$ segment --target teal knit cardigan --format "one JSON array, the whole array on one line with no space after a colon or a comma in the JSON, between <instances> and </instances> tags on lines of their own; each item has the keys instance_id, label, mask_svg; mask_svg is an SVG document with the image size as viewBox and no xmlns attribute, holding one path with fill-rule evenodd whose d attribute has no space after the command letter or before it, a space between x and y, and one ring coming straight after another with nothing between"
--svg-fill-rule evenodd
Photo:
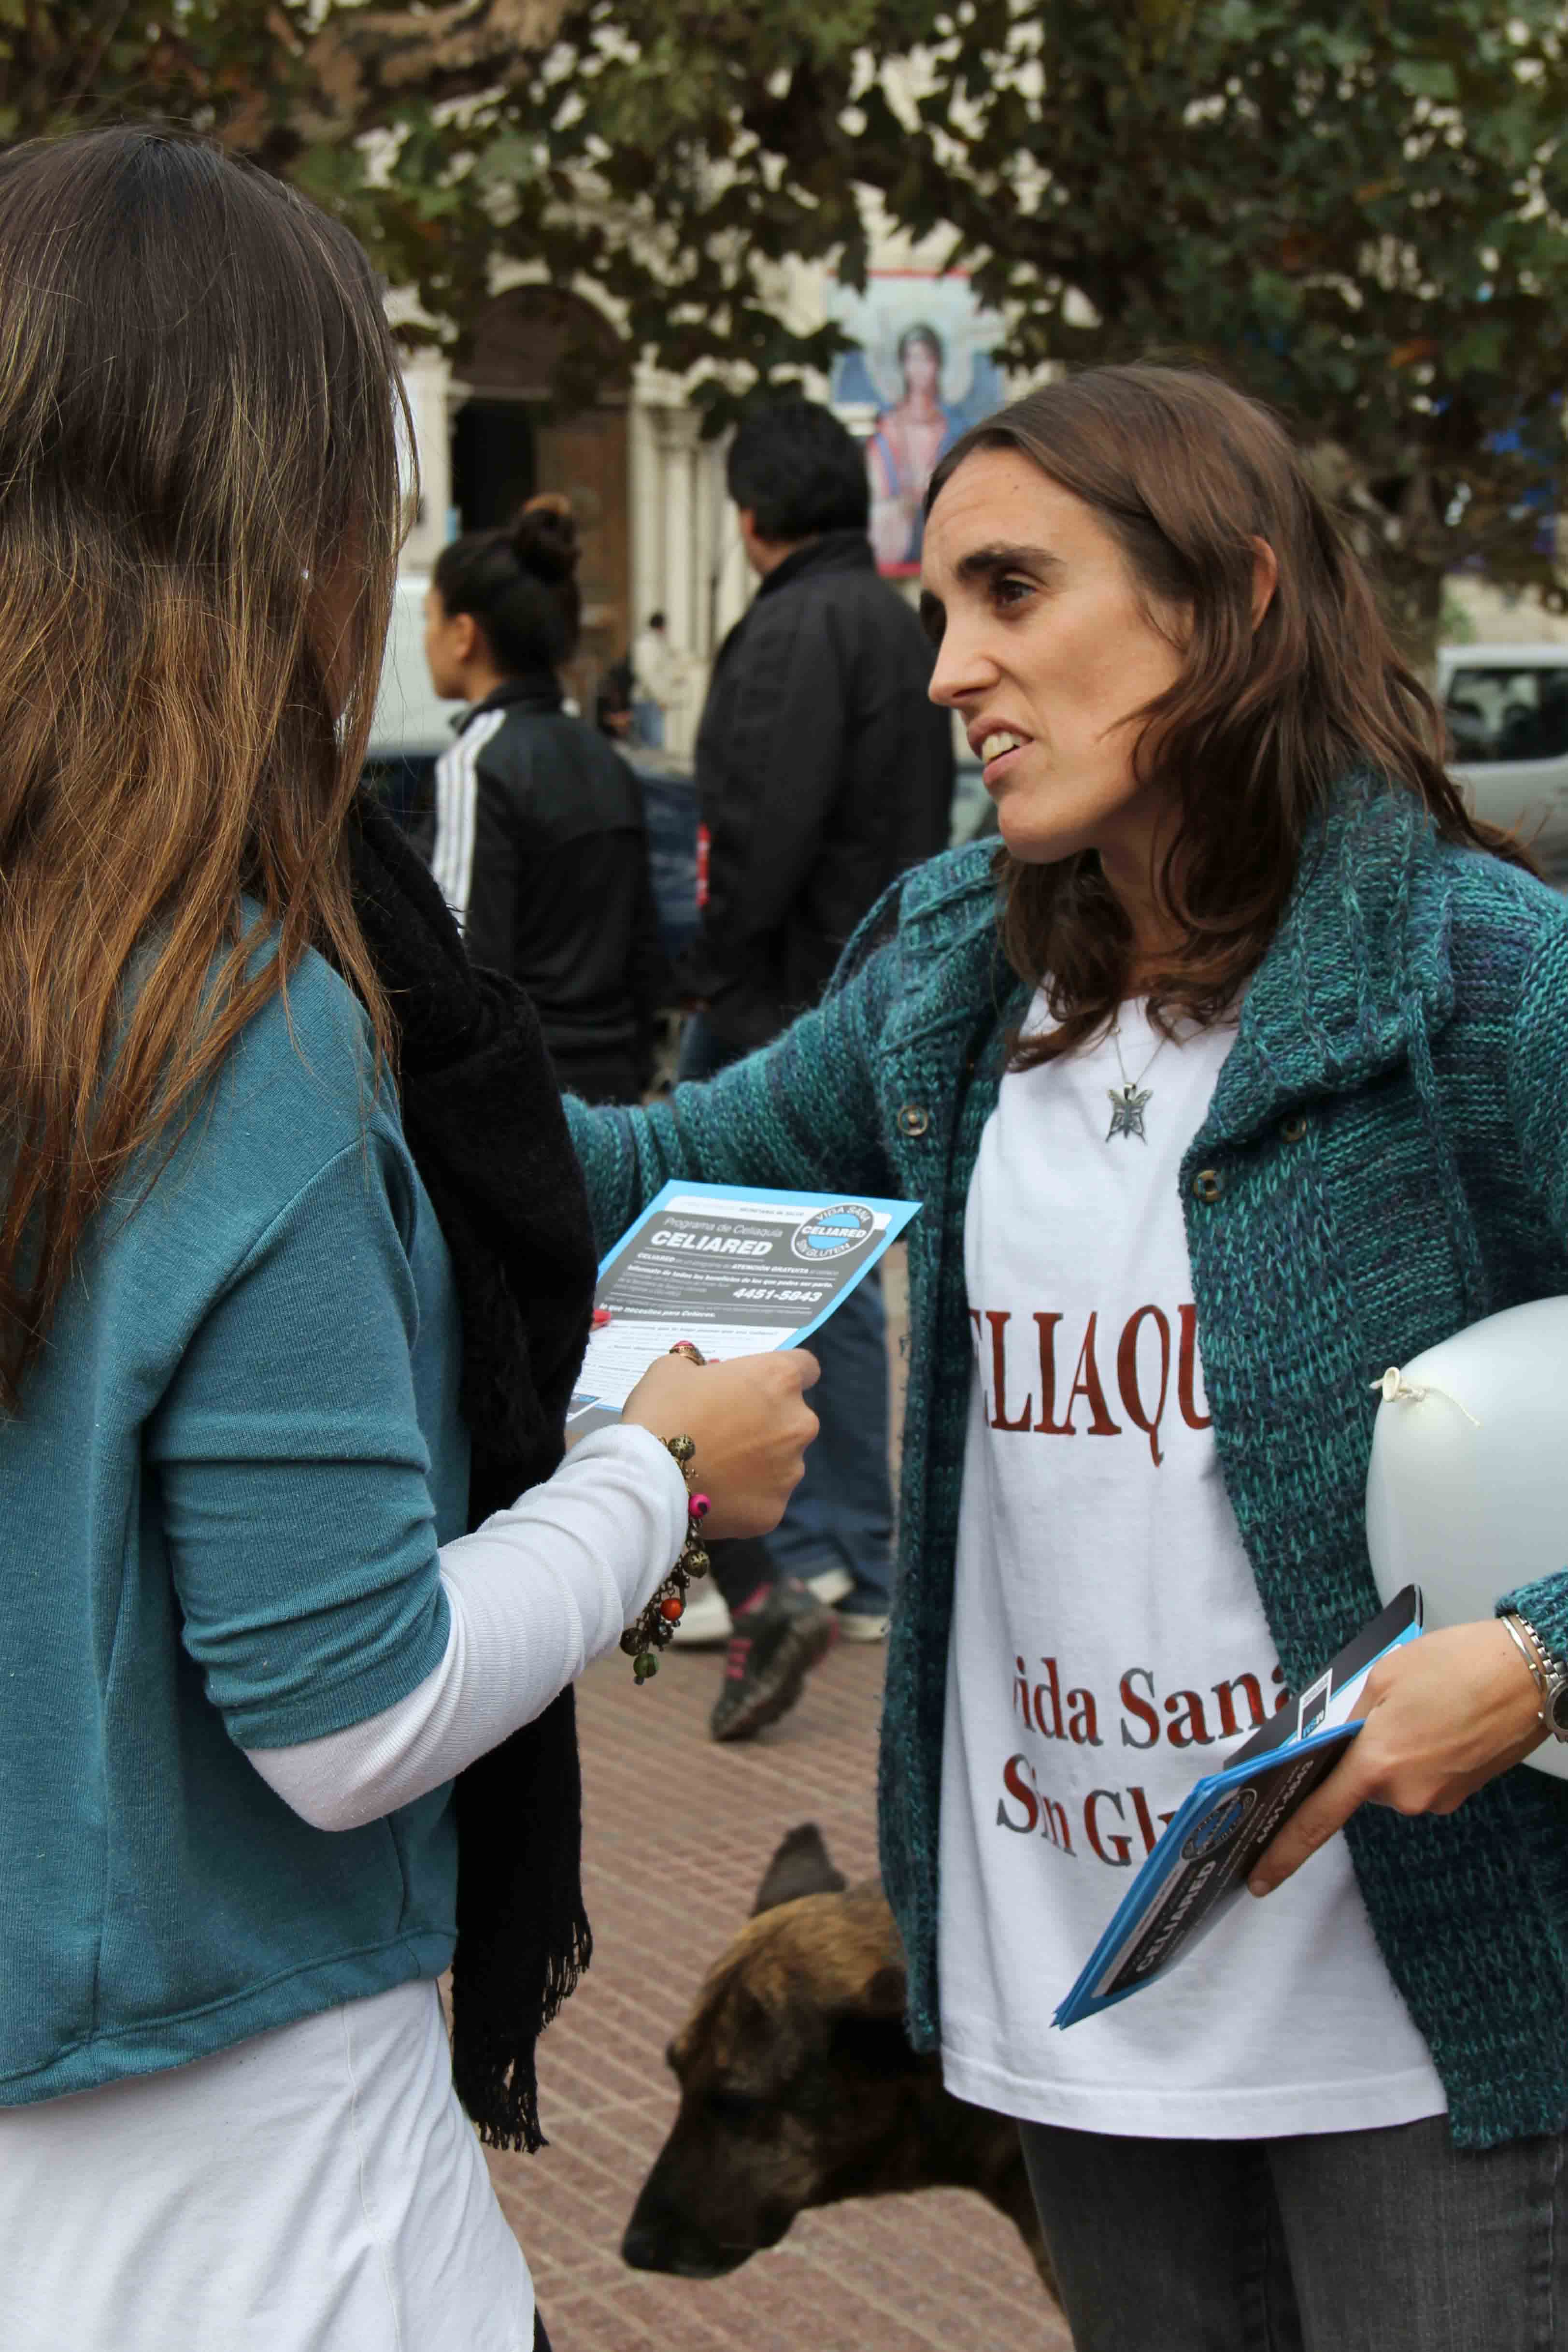
<instances>
[{"instance_id":1,"label":"teal knit cardigan","mask_svg":"<svg viewBox=\"0 0 1568 2352\"><path fill-rule=\"evenodd\" d=\"M1349 778L1310 842L1284 920L1244 997L1238 1034L1180 1177L1206 1384L1220 1467L1286 1676L1300 1690L1378 1606L1364 1540L1364 1503L1376 1376L1484 1315L1568 1287L1568 907L1544 887L1492 858L1438 842L1416 802ZM918 2048L936 2046L938 1822L946 1680L970 1367L962 1239L967 1186L1025 993L999 955L988 848L940 856L896 884L852 943L827 998L768 1049L647 1111L570 1109L602 1243L614 1237L668 1177L873 1192L920 1200L909 1237L911 1311L898 1566L881 1739L879 1818L883 1878L909 1956L909 2028ZM1445 1818L1365 1807L1346 1832L1379 1947L1446 2083L1455 2139L1471 2147L1568 2127L1568 1783L1518 1767ZM1568 1571L1507 1595L1568 1655Z\"/></svg>"}]
</instances>

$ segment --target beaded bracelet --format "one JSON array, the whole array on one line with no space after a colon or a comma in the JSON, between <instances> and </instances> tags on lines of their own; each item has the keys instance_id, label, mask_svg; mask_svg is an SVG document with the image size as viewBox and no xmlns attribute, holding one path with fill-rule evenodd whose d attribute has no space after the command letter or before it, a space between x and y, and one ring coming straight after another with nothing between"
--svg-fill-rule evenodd
<instances>
[{"instance_id":1,"label":"beaded bracelet","mask_svg":"<svg viewBox=\"0 0 1568 2352\"><path fill-rule=\"evenodd\" d=\"M1502 1612L1500 1622L1529 1668L1538 1696L1537 1715L1543 1730L1549 1733L1554 1728L1547 1711L1549 1696L1549 1679L1544 1653L1534 1629L1514 1611Z\"/></svg>"},{"instance_id":2,"label":"beaded bracelet","mask_svg":"<svg viewBox=\"0 0 1568 2352\"><path fill-rule=\"evenodd\" d=\"M681 1434L663 1441L679 1468L688 1492L686 1533L682 1550L674 1567L633 1623L621 1634L620 1648L632 1659L635 1682L640 1687L658 1671L658 1652L668 1645L685 1612L685 1595L692 1579L706 1573L711 1563L700 1538L701 1525L712 1507L706 1493L694 1492L695 1445L689 1434ZM669 1350L700 1364L706 1360L692 1342L681 1341Z\"/></svg>"}]
</instances>

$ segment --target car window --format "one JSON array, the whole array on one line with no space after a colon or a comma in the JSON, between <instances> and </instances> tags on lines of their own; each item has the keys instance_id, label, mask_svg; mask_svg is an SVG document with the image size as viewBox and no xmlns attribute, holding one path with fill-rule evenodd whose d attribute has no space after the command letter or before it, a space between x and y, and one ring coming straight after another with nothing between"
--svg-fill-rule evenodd
<instances>
[{"instance_id":1,"label":"car window","mask_svg":"<svg viewBox=\"0 0 1568 2352\"><path fill-rule=\"evenodd\" d=\"M1449 678L1445 709L1452 760L1457 763L1523 761L1568 756L1568 667L1477 663L1455 669Z\"/></svg>"}]
</instances>

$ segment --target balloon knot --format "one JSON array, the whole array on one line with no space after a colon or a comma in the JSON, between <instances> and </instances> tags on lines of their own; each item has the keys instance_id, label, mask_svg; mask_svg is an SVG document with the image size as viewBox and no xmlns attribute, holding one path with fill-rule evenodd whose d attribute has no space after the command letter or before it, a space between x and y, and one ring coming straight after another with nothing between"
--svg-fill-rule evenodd
<instances>
[{"instance_id":1,"label":"balloon knot","mask_svg":"<svg viewBox=\"0 0 1568 2352\"><path fill-rule=\"evenodd\" d=\"M1436 1385L1426 1386L1407 1381L1400 1367L1390 1366L1370 1385L1385 1403L1424 1402L1429 1394L1439 1396L1456 1407L1478 1431L1482 1425L1456 1397Z\"/></svg>"}]
</instances>

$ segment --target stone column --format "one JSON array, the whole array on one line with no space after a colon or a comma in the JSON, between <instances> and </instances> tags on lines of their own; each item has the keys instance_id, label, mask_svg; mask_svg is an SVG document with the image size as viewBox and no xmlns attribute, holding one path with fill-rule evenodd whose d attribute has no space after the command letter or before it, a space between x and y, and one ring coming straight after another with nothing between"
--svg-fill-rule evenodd
<instances>
[{"instance_id":1,"label":"stone column","mask_svg":"<svg viewBox=\"0 0 1568 2352\"><path fill-rule=\"evenodd\" d=\"M451 461L449 408L450 369L444 356L421 351L404 362L403 378L412 414L419 467L421 499L418 517L408 535L401 555L400 569L404 572L428 572L446 538L447 512L451 498Z\"/></svg>"},{"instance_id":2,"label":"stone column","mask_svg":"<svg viewBox=\"0 0 1568 2352\"><path fill-rule=\"evenodd\" d=\"M634 638L652 613L663 605L665 591L664 526L662 453L658 437L656 408L642 392L634 390L628 420L628 466L629 469L631 612L629 615L629 639Z\"/></svg>"},{"instance_id":3,"label":"stone column","mask_svg":"<svg viewBox=\"0 0 1568 2352\"><path fill-rule=\"evenodd\" d=\"M697 646L697 606L700 567L695 506L695 458L698 420L693 411L669 405L655 412L653 421L661 469L662 583L653 601L665 611L668 637L683 690L670 716L665 746L674 752L688 753L695 727L691 674Z\"/></svg>"}]
</instances>

